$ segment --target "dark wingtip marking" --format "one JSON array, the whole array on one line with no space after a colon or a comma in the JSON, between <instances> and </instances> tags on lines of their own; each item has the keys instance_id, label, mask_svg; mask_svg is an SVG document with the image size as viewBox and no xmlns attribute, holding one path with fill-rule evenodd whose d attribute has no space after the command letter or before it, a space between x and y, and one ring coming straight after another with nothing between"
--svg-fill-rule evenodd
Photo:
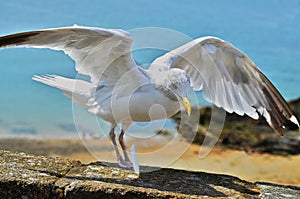
<instances>
[{"instance_id":1,"label":"dark wingtip marking","mask_svg":"<svg viewBox=\"0 0 300 199\"><path fill-rule=\"evenodd\" d=\"M283 129L277 129L277 131L279 135L279 136L283 137L284 135L283 131L281 130Z\"/></svg>"},{"instance_id":2,"label":"dark wingtip marking","mask_svg":"<svg viewBox=\"0 0 300 199\"><path fill-rule=\"evenodd\" d=\"M266 86L262 88L262 90L266 97L270 107L269 113L271 118L271 122L270 126L281 136L283 136L283 133L282 128L290 119L293 115L293 114L289 106L277 89L274 86L268 79L265 75L258 71L262 79Z\"/></svg>"},{"instance_id":3,"label":"dark wingtip marking","mask_svg":"<svg viewBox=\"0 0 300 199\"><path fill-rule=\"evenodd\" d=\"M28 32L13 34L5 36L0 37L0 48L3 47L14 45L22 44L24 42L28 41L30 38L31 37L36 35L40 33L37 31L34 32Z\"/></svg>"}]
</instances>

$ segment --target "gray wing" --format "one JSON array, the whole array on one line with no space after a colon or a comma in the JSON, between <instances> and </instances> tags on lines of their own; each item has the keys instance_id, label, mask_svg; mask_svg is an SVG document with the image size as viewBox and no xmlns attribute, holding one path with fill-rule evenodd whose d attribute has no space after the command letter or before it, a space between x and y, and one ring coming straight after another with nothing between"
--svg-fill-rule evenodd
<instances>
[{"instance_id":1,"label":"gray wing","mask_svg":"<svg viewBox=\"0 0 300 199\"><path fill-rule=\"evenodd\" d=\"M281 134L283 125L289 120L299 126L297 119L292 113L288 105L276 88L247 56L230 44L216 37L203 37L192 41L156 59L150 66L149 70L168 70L174 67L184 69L191 78L191 84L194 90L202 90L203 97L208 101L225 110L230 113L234 112L240 115L247 115L255 119L259 119L259 115L263 116L274 130Z\"/></svg>"},{"instance_id":2,"label":"gray wing","mask_svg":"<svg viewBox=\"0 0 300 199\"><path fill-rule=\"evenodd\" d=\"M139 70L131 56L131 45L133 41L129 33L123 30L94 28L88 27L72 26L74 27L69 27L43 30L33 31L14 34L0 37L0 48L9 47L18 47L49 48L55 50L62 50L74 60L76 64L76 69L79 73L90 76L93 83L96 83L100 81L115 82L124 74L129 71L136 75L135 79L142 78L144 76Z\"/></svg>"}]
</instances>

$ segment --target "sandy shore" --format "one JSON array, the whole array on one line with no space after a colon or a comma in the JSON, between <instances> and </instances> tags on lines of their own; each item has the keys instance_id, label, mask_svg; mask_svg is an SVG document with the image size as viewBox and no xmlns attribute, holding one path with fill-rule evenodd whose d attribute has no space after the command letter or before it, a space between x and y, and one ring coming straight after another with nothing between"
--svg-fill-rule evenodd
<instances>
[{"instance_id":1,"label":"sandy shore","mask_svg":"<svg viewBox=\"0 0 300 199\"><path fill-rule=\"evenodd\" d=\"M181 169L233 175L245 180L253 181L264 181L282 184L300 186L300 155L292 156L280 156L265 154L260 154L256 153L248 154L244 152L232 150L223 150L219 148L214 148L208 155L203 158L199 158L200 145L190 145L182 141L177 141L171 142L168 140L153 140L150 142L136 142L133 140L128 140L128 146L134 143L136 145L139 161L141 165L157 166L162 167L168 167ZM0 142L0 149L22 151L42 155L57 156L79 160L84 163L88 163L94 161L102 161L115 162L115 157L114 152L109 140L105 139L101 140L41 140L16 139L2 139Z\"/></svg>"}]
</instances>

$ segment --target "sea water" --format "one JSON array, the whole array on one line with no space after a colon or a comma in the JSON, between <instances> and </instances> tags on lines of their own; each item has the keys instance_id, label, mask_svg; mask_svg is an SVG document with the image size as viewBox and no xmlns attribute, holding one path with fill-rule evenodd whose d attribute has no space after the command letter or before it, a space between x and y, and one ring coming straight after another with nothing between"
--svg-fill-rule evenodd
<instances>
[{"instance_id":1,"label":"sea water","mask_svg":"<svg viewBox=\"0 0 300 199\"><path fill-rule=\"evenodd\" d=\"M249 1L243 0L214 1L206 0L199 1L195 0L182 1L176 0L151 0L95 1L60 0L44 1L22 0L0 1L0 35L30 30L67 26L75 24L108 28L119 28L127 30L145 27L160 27L172 29L183 33L193 38L210 35L216 36L229 41L248 55L275 85L287 100L295 99L300 96L300 0ZM1 76L0 85L0 137L9 136L57 137L77 138L77 130L74 124L73 114L80 116L77 122L81 132L90 134L90 136L99 136L97 132L100 126L105 126L104 131L108 128L107 124L95 123L97 119L76 107L73 107L71 101L64 96L57 90L33 81L31 77L36 74L57 74L68 77L76 77L73 61L61 52L56 52L45 49L5 49L0 51L0 72ZM147 63L155 58L155 53L133 54L138 63Z\"/></svg>"}]
</instances>

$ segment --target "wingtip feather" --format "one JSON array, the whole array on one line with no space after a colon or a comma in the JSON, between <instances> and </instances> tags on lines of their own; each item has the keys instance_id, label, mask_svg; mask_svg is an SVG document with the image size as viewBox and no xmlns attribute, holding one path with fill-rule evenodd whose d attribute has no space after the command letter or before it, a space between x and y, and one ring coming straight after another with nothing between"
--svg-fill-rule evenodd
<instances>
[{"instance_id":1,"label":"wingtip feather","mask_svg":"<svg viewBox=\"0 0 300 199\"><path fill-rule=\"evenodd\" d=\"M299 123L297 119L294 115L292 115L289 120L293 123L297 125L299 129Z\"/></svg>"}]
</instances>

